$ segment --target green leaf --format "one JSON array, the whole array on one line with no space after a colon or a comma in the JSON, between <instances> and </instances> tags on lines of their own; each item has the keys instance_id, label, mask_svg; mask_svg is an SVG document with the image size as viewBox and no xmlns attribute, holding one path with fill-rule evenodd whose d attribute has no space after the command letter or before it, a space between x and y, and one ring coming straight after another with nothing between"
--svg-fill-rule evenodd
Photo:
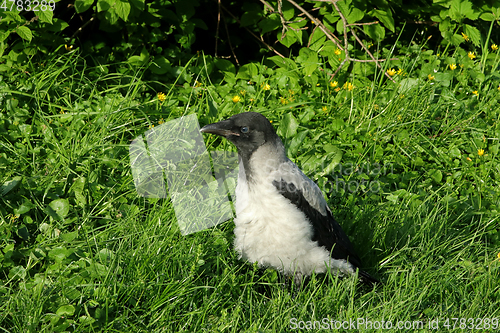
<instances>
[{"instance_id":1,"label":"green leaf","mask_svg":"<svg viewBox=\"0 0 500 333\"><path fill-rule=\"evenodd\" d=\"M123 1L117 0L116 2L115 9L117 14L122 20L126 22L128 21L128 17L130 13L131 7L130 3L127 1Z\"/></svg>"},{"instance_id":2,"label":"green leaf","mask_svg":"<svg viewBox=\"0 0 500 333\"><path fill-rule=\"evenodd\" d=\"M355 23L363 19L364 15L364 12L357 8L353 7L350 12L346 18L348 23L351 24Z\"/></svg>"},{"instance_id":3,"label":"green leaf","mask_svg":"<svg viewBox=\"0 0 500 333\"><path fill-rule=\"evenodd\" d=\"M21 176L16 176L11 180L7 181L3 184L0 187L0 197L3 196L4 196L11 191L15 189L20 185L22 178Z\"/></svg>"},{"instance_id":4,"label":"green leaf","mask_svg":"<svg viewBox=\"0 0 500 333\"><path fill-rule=\"evenodd\" d=\"M331 161L330 162L324 169L320 174L320 175L324 176L329 174L332 173L333 169L339 164L342 158L343 154L341 150L338 146L334 146L334 145L329 144L324 147L326 152L328 152L327 159Z\"/></svg>"},{"instance_id":5,"label":"green leaf","mask_svg":"<svg viewBox=\"0 0 500 333\"><path fill-rule=\"evenodd\" d=\"M481 19L485 21L495 21L496 19L495 15L492 13L482 13L480 16Z\"/></svg>"},{"instance_id":6,"label":"green leaf","mask_svg":"<svg viewBox=\"0 0 500 333\"><path fill-rule=\"evenodd\" d=\"M377 24L378 25L364 25L363 28L364 32L371 38L376 42L381 42L385 37L385 30L382 26Z\"/></svg>"},{"instance_id":7,"label":"green leaf","mask_svg":"<svg viewBox=\"0 0 500 333\"><path fill-rule=\"evenodd\" d=\"M66 199L56 199L49 203L49 207L55 212L60 219L62 219L68 215L70 206L68 200Z\"/></svg>"},{"instance_id":8,"label":"green leaf","mask_svg":"<svg viewBox=\"0 0 500 333\"><path fill-rule=\"evenodd\" d=\"M53 12L52 10L44 10L46 11L40 10L37 14L41 22L52 24Z\"/></svg>"},{"instance_id":9,"label":"green leaf","mask_svg":"<svg viewBox=\"0 0 500 333\"><path fill-rule=\"evenodd\" d=\"M229 72L233 74L236 74L236 70L234 65L231 61L224 59L215 59L215 66L220 70L223 72Z\"/></svg>"},{"instance_id":10,"label":"green leaf","mask_svg":"<svg viewBox=\"0 0 500 333\"><path fill-rule=\"evenodd\" d=\"M139 10L142 11L144 11L145 7L145 0L130 0L130 3Z\"/></svg>"},{"instance_id":11,"label":"green leaf","mask_svg":"<svg viewBox=\"0 0 500 333\"><path fill-rule=\"evenodd\" d=\"M33 37L32 31L27 27L25 26L21 26L16 29L17 34L22 38L27 41L31 42L31 41Z\"/></svg>"},{"instance_id":12,"label":"green leaf","mask_svg":"<svg viewBox=\"0 0 500 333\"><path fill-rule=\"evenodd\" d=\"M324 45L327 37L326 36L321 29L315 29L311 36L309 40L309 48L314 51L319 51Z\"/></svg>"},{"instance_id":13,"label":"green leaf","mask_svg":"<svg viewBox=\"0 0 500 333\"><path fill-rule=\"evenodd\" d=\"M305 130L300 132L299 132L294 136L290 142L289 146L287 147L287 151L290 156L292 156L296 154L299 148L302 144L302 143L309 132L309 130Z\"/></svg>"},{"instance_id":14,"label":"green leaf","mask_svg":"<svg viewBox=\"0 0 500 333\"><path fill-rule=\"evenodd\" d=\"M242 27L246 27L252 25L257 24L262 17L262 12L253 10L252 11L248 11L243 14L240 20L241 24Z\"/></svg>"},{"instance_id":15,"label":"green leaf","mask_svg":"<svg viewBox=\"0 0 500 333\"><path fill-rule=\"evenodd\" d=\"M434 180L434 182L439 184L442 180L442 172L440 170L432 169L428 171L428 173L430 177Z\"/></svg>"},{"instance_id":16,"label":"green leaf","mask_svg":"<svg viewBox=\"0 0 500 333\"><path fill-rule=\"evenodd\" d=\"M35 205L30 202L32 201L26 200L16 209L14 209L14 213L17 215L21 215L26 213L30 211L31 209L35 207Z\"/></svg>"},{"instance_id":17,"label":"green leaf","mask_svg":"<svg viewBox=\"0 0 500 333\"><path fill-rule=\"evenodd\" d=\"M450 7L449 14L450 18L458 22L462 22L463 18L467 18L473 20L477 19L480 13L475 13L472 7L472 3L467 0L452 0Z\"/></svg>"},{"instance_id":18,"label":"green leaf","mask_svg":"<svg viewBox=\"0 0 500 333\"><path fill-rule=\"evenodd\" d=\"M9 271L8 275L9 279L24 279L26 276L26 270L24 267L20 266L16 266L9 270Z\"/></svg>"},{"instance_id":19,"label":"green leaf","mask_svg":"<svg viewBox=\"0 0 500 333\"><path fill-rule=\"evenodd\" d=\"M75 6L76 13L81 13L89 9L92 4L93 4L94 0L75 0L74 6Z\"/></svg>"},{"instance_id":20,"label":"green leaf","mask_svg":"<svg viewBox=\"0 0 500 333\"><path fill-rule=\"evenodd\" d=\"M386 11L377 9L373 10L375 16L389 29L393 32L395 31L394 20L392 16L392 12L388 8Z\"/></svg>"},{"instance_id":21,"label":"green leaf","mask_svg":"<svg viewBox=\"0 0 500 333\"><path fill-rule=\"evenodd\" d=\"M75 308L73 305L69 304L68 305L64 305L59 307L56 312L57 315L62 317L63 316L67 317L68 316L73 316L73 315L75 312Z\"/></svg>"},{"instance_id":22,"label":"green leaf","mask_svg":"<svg viewBox=\"0 0 500 333\"><path fill-rule=\"evenodd\" d=\"M73 253L72 251L67 249L64 247L55 247L48 252L48 257L56 262L60 262L69 256Z\"/></svg>"},{"instance_id":23,"label":"green leaf","mask_svg":"<svg viewBox=\"0 0 500 333\"><path fill-rule=\"evenodd\" d=\"M293 115L292 113L287 113L284 117L282 121L280 123L277 131L280 136L285 138L287 139L296 135L299 124L297 120Z\"/></svg>"},{"instance_id":24,"label":"green leaf","mask_svg":"<svg viewBox=\"0 0 500 333\"><path fill-rule=\"evenodd\" d=\"M282 38L282 34L280 31L278 34L278 40L279 42L287 47L289 47L294 44L298 40L295 31L291 30L288 30L286 33L284 38Z\"/></svg>"},{"instance_id":25,"label":"green leaf","mask_svg":"<svg viewBox=\"0 0 500 333\"><path fill-rule=\"evenodd\" d=\"M252 80L253 77L258 75L258 70L257 66L253 63L249 63L249 64L244 65L240 68L236 77L236 78L248 80Z\"/></svg>"},{"instance_id":26,"label":"green leaf","mask_svg":"<svg viewBox=\"0 0 500 333\"><path fill-rule=\"evenodd\" d=\"M473 44L478 48L481 42L481 34L479 30L475 27L467 24L465 24L465 33L470 39Z\"/></svg>"},{"instance_id":27,"label":"green leaf","mask_svg":"<svg viewBox=\"0 0 500 333\"><path fill-rule=\"evenodd\" d=\"M161 56L156 56L149 68L153 73L160 75L162 75L166 73L171 69L171 65L170 63L165 57Z\"/></svg>"},{"instance_id":28,"label":"green leaf","mask_svg":"<svg viewBox=\"0 0 500 333\"><path fill-rule=\"evenodd\" d=\"M97 12L106 11L110 9L114 3L114 1L112 0L98 0L97 5Z\"/></svg>"},{"instance_id":29,"label":"green leaf","mask_svg":"<svg viewBox=\"0 0 500 333\"><path fill-rule=\"evenodd\" d=\"M280 27L281 26L281 22L278 14L274 13L260 22L259 21L258 25L261 29L261 33L262 35L266 33L274 30Z\"/></svg>"}]
</instances>

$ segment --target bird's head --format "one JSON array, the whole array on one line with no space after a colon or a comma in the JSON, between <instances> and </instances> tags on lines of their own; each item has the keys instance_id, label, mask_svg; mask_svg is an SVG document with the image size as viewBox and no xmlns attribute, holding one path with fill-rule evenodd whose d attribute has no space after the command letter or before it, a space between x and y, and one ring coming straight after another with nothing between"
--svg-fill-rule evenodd
<instances>
[{"instance_id":1,"label":"bird's head","mask_svg":"<svg viewBox=\"0 0 500 333\"><path fill-rule=\"evenodd\" d=\"M281 142L269 120L264 116L259 113L253 112L247 112L245 113L237 114L225 120L204 126L201 130L201 132L219 135L224 137L234 144L241 155L249 157L256 150L261 146L268 142L274 142L278 141Z\"/></svg>"}]
</instances>

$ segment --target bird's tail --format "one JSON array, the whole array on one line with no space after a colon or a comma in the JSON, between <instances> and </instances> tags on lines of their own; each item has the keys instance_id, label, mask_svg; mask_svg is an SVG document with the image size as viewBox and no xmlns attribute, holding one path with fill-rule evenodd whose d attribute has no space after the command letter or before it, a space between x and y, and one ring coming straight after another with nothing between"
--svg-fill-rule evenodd
<instances>
[{"instance_id":1,"label":"bird's tail","mask_svg":"<svg viewBox=\"0 0 500 333\"><path fill-rule=\"evenodd\" d=\"M362 282L363 282L366 284L372 285L381 283L379 280L372 276L368 273L367 272L360 269L358 271L358 276L361 277Z\"/></svg>"}]
</instances>

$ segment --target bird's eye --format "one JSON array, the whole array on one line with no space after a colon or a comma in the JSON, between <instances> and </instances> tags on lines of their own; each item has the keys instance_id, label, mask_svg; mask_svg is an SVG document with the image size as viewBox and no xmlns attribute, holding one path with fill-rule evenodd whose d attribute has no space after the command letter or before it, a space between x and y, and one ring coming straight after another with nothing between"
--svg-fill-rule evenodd
<instances>
[{"instance_id":1,"label":"bird's eye","mask_svg":"<svg viewBox=\"0 0 500 333\"><path fill-rule=\"evenodd\" d=\"M249 128L246 126L242 127L241 127L240 131L242 132L240 133L247 133L249 132Z\"/></svg>"}]
</instances>

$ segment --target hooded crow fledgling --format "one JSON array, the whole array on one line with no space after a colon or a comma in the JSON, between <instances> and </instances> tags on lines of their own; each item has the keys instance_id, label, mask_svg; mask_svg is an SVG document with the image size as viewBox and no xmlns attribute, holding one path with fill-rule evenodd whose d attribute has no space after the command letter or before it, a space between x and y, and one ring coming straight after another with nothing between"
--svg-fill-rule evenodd
<instances>
[{"instance_id":1,"label":"hooded crow fledgling","mask_svg":"<svg viewBox=\"0 0 500 333\"><path fill-rule=\"evenodd\" d=\"M337 274L355 274L357 269L364 282L372 283L379 282L360 268L361 262L348 238L333 216L318 186L310 179L287 157L284 145L268 119L259 113L248 112L235 115L226 120L204 126L200 131L223 136L236 146L239 159L239 172L236 190L235 211L235 247L243 259L253 262L265 267L272 267L290 276L294 276L296 284L300 285L303 276L309 276L312 272L323 273L328 269Z\"/></svg>"}]
</instances>

